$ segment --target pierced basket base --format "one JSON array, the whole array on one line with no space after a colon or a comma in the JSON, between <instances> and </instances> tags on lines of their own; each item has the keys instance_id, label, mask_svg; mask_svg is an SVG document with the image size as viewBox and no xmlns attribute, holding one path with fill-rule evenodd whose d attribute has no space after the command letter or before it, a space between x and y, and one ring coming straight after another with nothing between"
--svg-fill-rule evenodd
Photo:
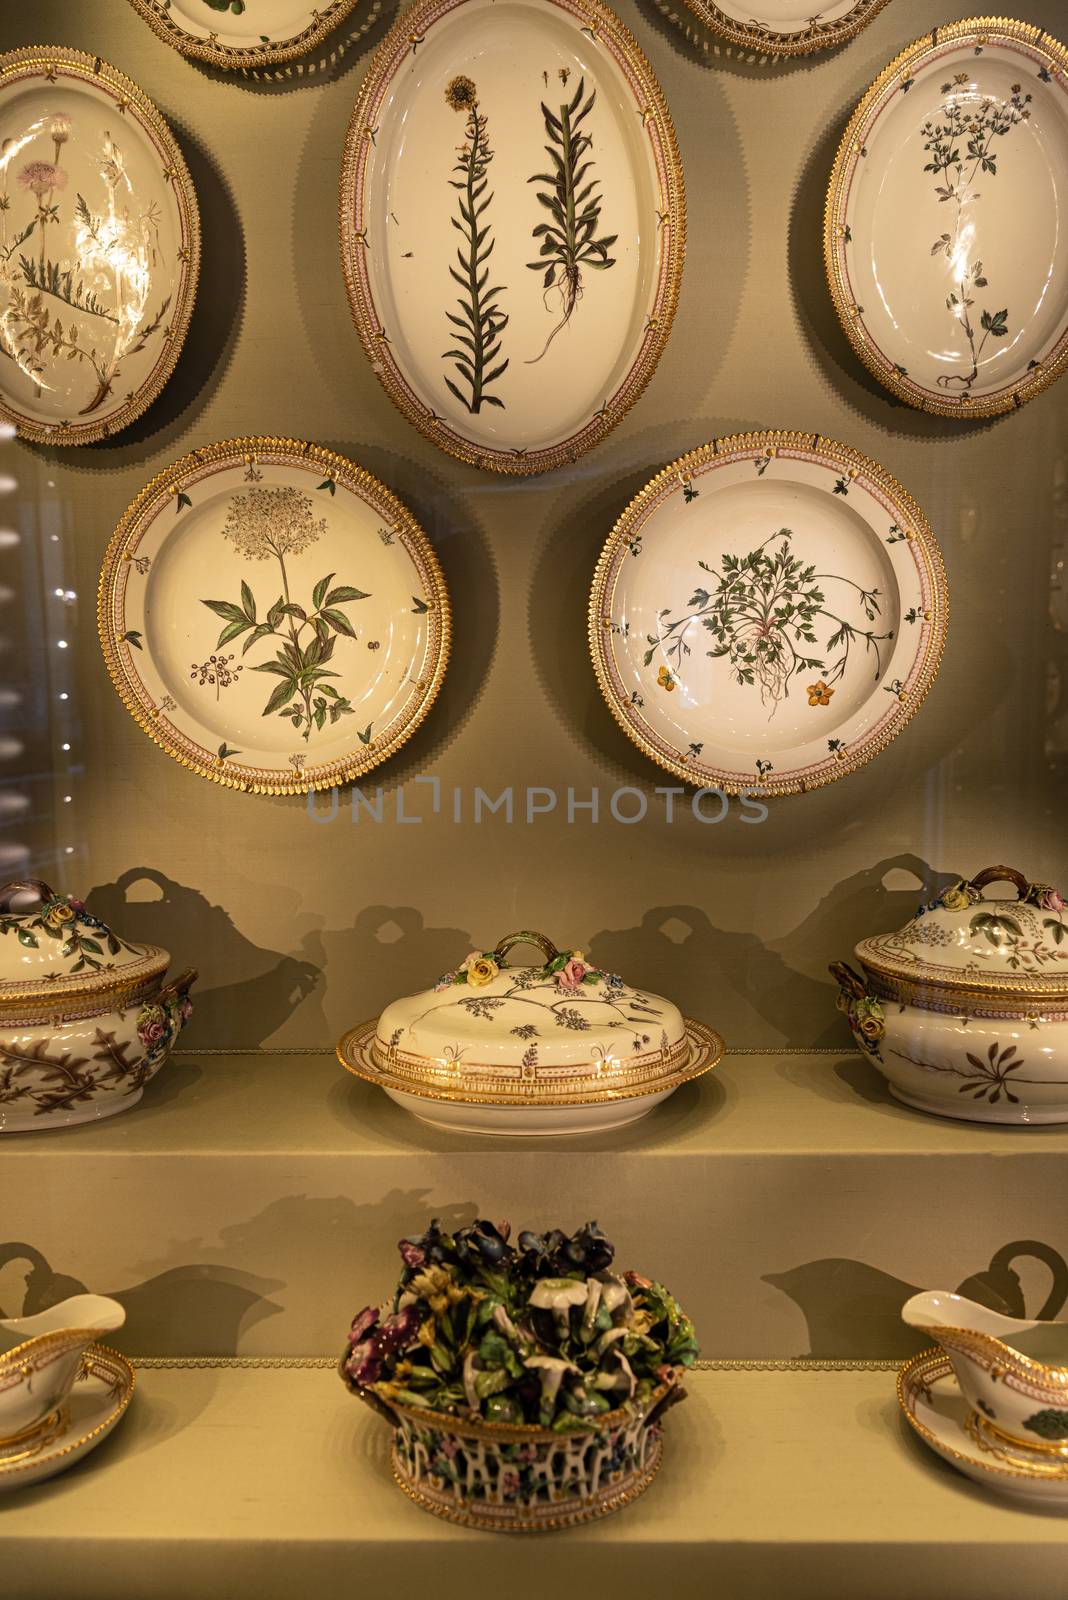
<instances>
[{"instance_id":1,"label":"pierced basket base","mask_svg":"<svg viewBox=\"0 0 1068 1600\"><path fill-rule=\"evenodd\" d=\"M662 1441L658 1438L650 1442L645 1463L640 1469L622 1477L596 1496L576 1502L552 1501L533 1507L465 1500L443 1490L437 1491L407 1475L401 1465L395 1447L391 1451L391 1465L394 1478L400 1488L420 1507L444 1519L462 1526L495 1531L531 1533L556 1530L596 1520L622 1509L646 1490L659 1469L662 1456Z\"/></svg>"}]
</instances>

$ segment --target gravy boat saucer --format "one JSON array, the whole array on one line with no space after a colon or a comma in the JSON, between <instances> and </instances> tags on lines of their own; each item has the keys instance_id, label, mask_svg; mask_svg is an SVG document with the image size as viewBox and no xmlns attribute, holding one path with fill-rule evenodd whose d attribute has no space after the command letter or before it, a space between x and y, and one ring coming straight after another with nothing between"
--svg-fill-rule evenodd
<instances>
[{"instance_id":1,"label":"gravy boat saucer","mask_svg":"<svg viewBox=\"0 0 1068 1600\"><path fill-rule=\"evenodd\" d=\"M104 1440L123 1417L136 1385L133 1369L123 1355L95 1343L85 1351L79 1374L68 1397L43 1423L20 1440L7 1440L0 1448L0 1493L17 1490L55 1475L78 1462Z\"/></svg>"},{"instance_id":2,"label":"gravy boat saucer","mask_svg":"<svg viewBox=\"0 0 1068 1600\"><path fill-rule=\"evenodd\" d=\"M1068 1460L993 1435L979 1412L972 1408L962 1393L950 1357L938 1347L915 1356L902 1367L896 1390L901 1410L912 1429L937 1454L976 1483L1019 1501L1068 1511Z\"/></svg>"}]
</instances>

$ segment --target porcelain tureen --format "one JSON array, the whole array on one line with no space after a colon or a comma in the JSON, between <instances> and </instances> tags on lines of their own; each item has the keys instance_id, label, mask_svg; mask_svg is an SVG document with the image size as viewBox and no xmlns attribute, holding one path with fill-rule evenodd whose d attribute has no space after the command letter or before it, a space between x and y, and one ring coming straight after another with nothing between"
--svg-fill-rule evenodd
<instances>
[{"instance_id":1,"label":"porcelain tureen","mask_svg":"<svg viewBox=\"0 0 1068 1600\"><path fill-rule=\"evenodd\" d=\"M163 948L128 943L93 915L80 900L58 894L40 880L26 880L0 888L0 1133L91 1121L125 1110L139 1101L144 1085L159 1071L192 1009L188 994L197 974L190 969L168 984L164 979L171 958Z\"/></svg>"},{"instance_id":2,"label":"porcelain tureen","mask_svg":"<svg viewBox=\"0 0 1068 1600\"><path fill-rule=\"evenodd\" d=\"M840 986L839 1006L845 1011L857 1042L881 1070L896 1098L925 1111L973 1121L1032 1124L1068 1121L1068 925L1065 900L1051 885L1031 882L1014 868L995 866L947 887L900 931L863 940L855 949L863 977L843 962L830 967ZM1015 900L986 892L993 886L1008 883L1017 891Z\"/></svg>"},{"instance_id":3,"label":"porcelain tureen","mask_svg":"<svg viewBox=\"0 0 1068 1600\"><path fill-rule=\"evenodd\" d=\"M440 978L434 988L391 1003L377 1020L350 1031L340 1042L337 1053L345 1068L383 1087L391 1098L421 1119L449 1129L487 1133L546 1134L602 1130L638 1119L684 1082L716 1066L725 1048L716 1033L686 1019L670 1001L627 985L622 978L591 966L581 951L559 950L540 933L520 932L503 938L493 949L471 952L458 968ZM537 946L545 960L538 966L507 966L504 960L513 947L524 942Z\"/></svg>"}]
</instances>

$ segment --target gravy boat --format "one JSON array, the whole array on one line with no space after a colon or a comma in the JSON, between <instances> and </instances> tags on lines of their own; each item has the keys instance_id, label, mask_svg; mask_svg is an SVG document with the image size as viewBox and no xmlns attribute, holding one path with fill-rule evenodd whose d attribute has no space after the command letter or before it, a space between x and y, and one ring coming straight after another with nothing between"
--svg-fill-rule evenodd
<instances>
[{"instance_id":1,"label":"gravy boat","mask_svg":"<svg viewBox=\"0 0 1068 1600\"><path fill-rule=\"evenodd\" d=\"M60 1427L60 1414L81 1369L84 1352L101 1335L118 1329L125 1321L125 1308L116 1300L89 1294L74 1296L35 1316L0 1320L0 1455L30 1440L45 1427Z\"/></svg>"},{"instance_id":2,"label":"gravy boat","mask_svg":"<svg viewBox=\"0 0 1068 1600\"><path fill-rule=\"evenodd\" d=\"M902 1320L943 1346L951 1362L961 1391L981 1431L1007 1442L1068 1460L1068 1322L1040 1321L1008 1317L952 1292L931 1291L912 1296L901 1309Z\"/></svg>"}]
</instances>

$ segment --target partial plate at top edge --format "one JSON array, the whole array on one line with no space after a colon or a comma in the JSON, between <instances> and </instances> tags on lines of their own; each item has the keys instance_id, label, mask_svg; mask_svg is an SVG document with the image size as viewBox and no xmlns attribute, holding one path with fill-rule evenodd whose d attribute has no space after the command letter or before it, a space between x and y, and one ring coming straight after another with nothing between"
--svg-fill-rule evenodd
<instances>
[{"instance_id":1,"label":"partial plate at top edge","mask_svg":"<svg viewBox=\"0 0 1068 1600\"><path fill-rule=\"evenodd\" d=\"M786 57L804 55L846 43L866 26L889 0L832 0L815 13L803 0L753 0L752 5L743 0L685 0L688 7L711 32L742 50L762 55Z\"/></svg>"},{"instance_id":2,"label":"partial plate at top edge","mask_svg":"<svg viewBox=\"0 0 1068 1600\"><path fill-rule=\"evenodd\" d=\"M650 481L618 520L596 567L589 606L589 642L598 683L618 724L647 756L688 783L729 793L792 794L822 786L859 768L891 741L916 712L937 672L945 639L948 604L942 555L919 506L890 474L855 450L812 434L761 433L719 439L680 458Z\"/></svg>"},{"instance_id":3,"label":"partial plate at top edge","mask_svg":"<svg viewBox=\"0 0 1068 1600\"><path fill-rule=\"evenodd\" d=\"M316 7L307 0L130 0L130 4L160 38L185 56L231 70L282 63L299 58L318 46L353 10L358 0L326 0Z\"/></svg>"},{"instance_id":4,"label":"partial plate at top edge","mask_svg":"<svg viewBox=\"0 0 1068 1600\"><path fill-rule=\"evenodd\" d=\"M1052 384L1068 364L1068 48L1033 24L1002 18L974 18L940 27L902 51L872 83L852 116L832 169L824 221L824 255L833 304L855 354L892 394L923 411L964 419L989 417L1015 409Z\"/></svg>"},{"instance_id":5,"label":"partial plate at top edge","mask_svg":"<svg viewBox=\"0 0 1068 1600\"><path fill-rule=\"evenodd\" d=\"M125 513L112 537L101 572L98 617L105 662L124 704L150 738L182 765L227 787L262 793L302 793L346 782L390 757L422 721L438 693L447 662L451 629L448 594L434 550L411 514L378 479L332 451L305 442L255 436L204 447L174 463L145 488Z\"/></svg>"}]
</instances>

